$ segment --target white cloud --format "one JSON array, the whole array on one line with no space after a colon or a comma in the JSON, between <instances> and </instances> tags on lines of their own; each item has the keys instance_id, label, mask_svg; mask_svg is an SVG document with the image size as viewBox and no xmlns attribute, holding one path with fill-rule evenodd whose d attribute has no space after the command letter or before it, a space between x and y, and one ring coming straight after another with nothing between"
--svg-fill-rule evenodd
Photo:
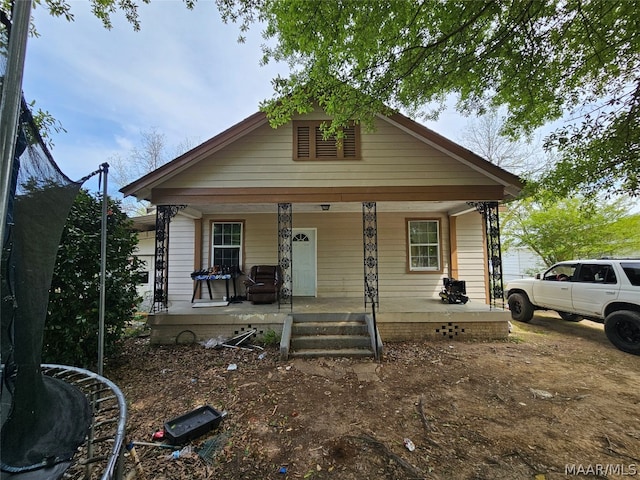
<instances>
[{"instance_id":1,"label":"white cloud","mask_svg":"<svg viewBox=\"0 0 640 480\"><path fill-rule=\"evenodd\" d=\"M115 140L116 144L120 147L118 148L122 150L128 151L134 148L135 144L131 140L130 138L119 135L115 135Z\"/></svg>"}]
</instances>

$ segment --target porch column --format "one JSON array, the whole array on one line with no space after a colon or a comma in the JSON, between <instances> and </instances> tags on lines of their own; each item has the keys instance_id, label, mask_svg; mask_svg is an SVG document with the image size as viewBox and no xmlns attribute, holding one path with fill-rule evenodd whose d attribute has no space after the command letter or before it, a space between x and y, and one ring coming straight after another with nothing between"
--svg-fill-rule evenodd
<instances>
[{"instance_id":1,"label":"porch column","mask_svg":"<svg viewBox=\"0 0 640 480\"><path fill-rule=\"evenodd\" d=\"M155 255L154 278L154 302L152 308L152 312L165 311L168 309L168 278L169 232L169 225L172 217L176 215L180 210L186 207L186 205L179 206L171 205L158 205L156 209Z\"/></svg>"},{"instance_id":2,"label":"porch column","mask_svg":"<svg viewBox=\"0 0 640 480\"><path fill-rule=\"evenodd\" d=\"M363 241L364 259L363 263L364 267L364 290L365 310L368 303L379 305L378 276L378 253L377 230L377 217L376 202L363 202L362 206L363 212Z\"/></svg>"},{"instance_id":3,"label":"porch column","mask_svg":"<svg viewBox=\"0 0 640 480\"><path fill-rule=\"evenodd\" d=\"M293 309L292 265L292 207L291 203L278 203L278 262L282 276L282 284L278 301L279 309L281 304L289 304L292 311Z\"/></svg>"},{"instance_id":4,"label":"porch column","mask_svg":"<svg viewBox=\"0 0 640 480\"><path fill-rule=\"evenodd\" d=\"M496 307L499 301L500 305L504 309L504 291L502 270L501 247L498 202L484 202L473 204L478 211L482 214L485 223L488 261L489 278L490 286L489 290L490 296L490 304Z\"/></svg>"}]
</instances>

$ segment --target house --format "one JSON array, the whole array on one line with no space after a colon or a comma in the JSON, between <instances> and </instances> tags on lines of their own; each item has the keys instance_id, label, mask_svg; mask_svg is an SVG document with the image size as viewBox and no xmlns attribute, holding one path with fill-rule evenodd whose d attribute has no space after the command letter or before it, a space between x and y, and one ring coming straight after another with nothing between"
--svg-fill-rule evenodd
<instances>
[{"instance_id":1,"label":"house","mask_svg":"<svg viewBox=\"0 0 640 480\"><path fill-rule=\"evenodd\" d=\"M143 267L140 272L139 279L137 286L137 294L142 299L138 309L145 312L151 310L153 306L153 301L155 261L155 228L156 214L155 209L149 208L147 214L132 217L133 225L134 230L137 232L138 238L135 254L142 263Z\"/></svg>"},{"instance_id":2,"label":"house","mask_svg":"<svg viewBox=\"0 0 640 480\"><path fill-rule=\"evenodd\" d=\"M505 285L510 281L533 276L537 273L546 269L544 262L539 255L527 248L515 248L504 251L502 255L502 267L503 281Z\"/></svg>"},{"instance_id":3,"label":"house","mask_svg":"<svg viewBox=\"0 0 640 480\"><path fill-rule=\"evenodd\" d=\"M355 305L362 309L379 306L379 326L383 337L396 339L427 335L420 324L430 319L442 324L443 318L440 295L445 277L464 280L470 303L449 307L444 317L468 321L491 309L498 323L488 335L505 334L508 317L495 303L501 300L501 282L498 204L517 195L522 187L521 179L399 113L376 117L374 132L365 131L356 124L346 128L342 145L321 136L320 124L329 118L320 111L297 117L277 130L270 127L264 113L257 113L121 189L122 194L147 200L157 206L155 272L155 307L150 320L158 332L165 327L166 335L158 333L157 341L175 341L182 327L195 337L214 336L221 330L210 328L219 314L228 316L223 330L228 334L238 331L230 317L233 309L240 309L239 315L258 308L253 326L262 321L276 329L281 323L277 316L314 302ZM189 309L208 299L206 290L195 293L191 273L217 265L237 265L244 274L254 265L281 265L284 279L282 301L275 305L251 306L247 302L205 312L205 308ZM226 297L225 282L212 282L214 297ZM244 296L242 277L234 280L235 296Z\"/></svg>"}]
</instances>

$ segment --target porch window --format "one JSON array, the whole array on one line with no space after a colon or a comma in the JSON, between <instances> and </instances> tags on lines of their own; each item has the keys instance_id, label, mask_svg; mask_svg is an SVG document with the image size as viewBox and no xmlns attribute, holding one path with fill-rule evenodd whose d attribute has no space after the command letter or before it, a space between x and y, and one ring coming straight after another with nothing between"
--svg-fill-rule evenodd
<instances>
[{"instance_id":1,"label":"porch window","mask_svg":"<svg viewBox=\"0 0 640 480\"><path fill-rule=\"evenodd\" d=\"M214 222L212 226L212 265L229 266L242 266L242 261L241 255L242 251L243 231L243 226L242 222Z\"/></svg>"},{"instance_id":2,"label":"porch window","mask_svg":"<svg viewBox=\"0 0 640 480\"><path fill-rule=\"evenodd\" d=\"M337 144L335 137L330 137L324 140L321 128L322 121L293 121L293 156L294 160L324 160L347 159L360 159L360 130L359 125L351 125L343 129L344 137L340 145Z\"/></svg>"},{"instance_id":3,"label":"porch window","mask_svg":"<svg viewBox=\"0 0 640 480\"><path fill-rule=\"evenodd\" d=\"M436 220L410 220L408 223L408 233L409 267L410 271L440 271L440 263L439 222Z\"/></svg>"}]
</instances>

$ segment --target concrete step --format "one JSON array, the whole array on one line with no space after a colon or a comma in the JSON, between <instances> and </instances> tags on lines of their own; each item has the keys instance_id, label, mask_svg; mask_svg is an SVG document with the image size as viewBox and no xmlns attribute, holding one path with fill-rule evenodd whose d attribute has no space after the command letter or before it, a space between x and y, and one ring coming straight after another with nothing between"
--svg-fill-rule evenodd
<instances>
[{"instance_id":1,"label":"concrete step","mask_svg":"<svg viewBox=\"0 0 640 480\"><path fill-rule=\"evenodd\" d=\"M292 336L299 336L322 335L368 335L368 330L365 321L310 321L300 322L294 321L292 328Z\"/></svg>"},{"instance_id":2,"label":"concrete step","mask_svg":"<svg viewBox=\"0 0 640 480\"><path fill-rule=\"evenodd\" d=\"M330 349L310 349L294 350L289 353L289 357L306 358L331 357L369 358L374 356L373 352L369 349L364 349L352 348L350 349L338 349L334 350Z\"/></svg>"},{"instance_id":3,"label":"concrete step","mask_svg":"<svg viewBox=\"0 0 640 480\"><path fill-rule=\"evenodd\" d=\"M356 321L365 322L365 313L341 312L339 313L296 313L292 315L293 320L295 323L314 322L346 321Z\"/></svg>"},{"instance_id":4,"label":"concrete step","mask_svg":"<svg viewBox=\"0 0 640 480\"><path fill-rule=\"evenodd\" d=\"M367 335L307 335L303 336L293 335L291 339L291 348L295 350L318 349L327 350L358 348L371 349L371 338Z\"/></svg>"},{"instance_id":5,"label":"concrete step","mask_svg":"<svg viewBox=\"0 0 640 480\"><path fill-rule=\"evenodd\" d=\"M319 314L294 314L287 318L284 323L280 349L282 359L285 360L290 357L376 357L373 349L366 315L361 313L323 313Z\"/></svg>"}]
</instances>

